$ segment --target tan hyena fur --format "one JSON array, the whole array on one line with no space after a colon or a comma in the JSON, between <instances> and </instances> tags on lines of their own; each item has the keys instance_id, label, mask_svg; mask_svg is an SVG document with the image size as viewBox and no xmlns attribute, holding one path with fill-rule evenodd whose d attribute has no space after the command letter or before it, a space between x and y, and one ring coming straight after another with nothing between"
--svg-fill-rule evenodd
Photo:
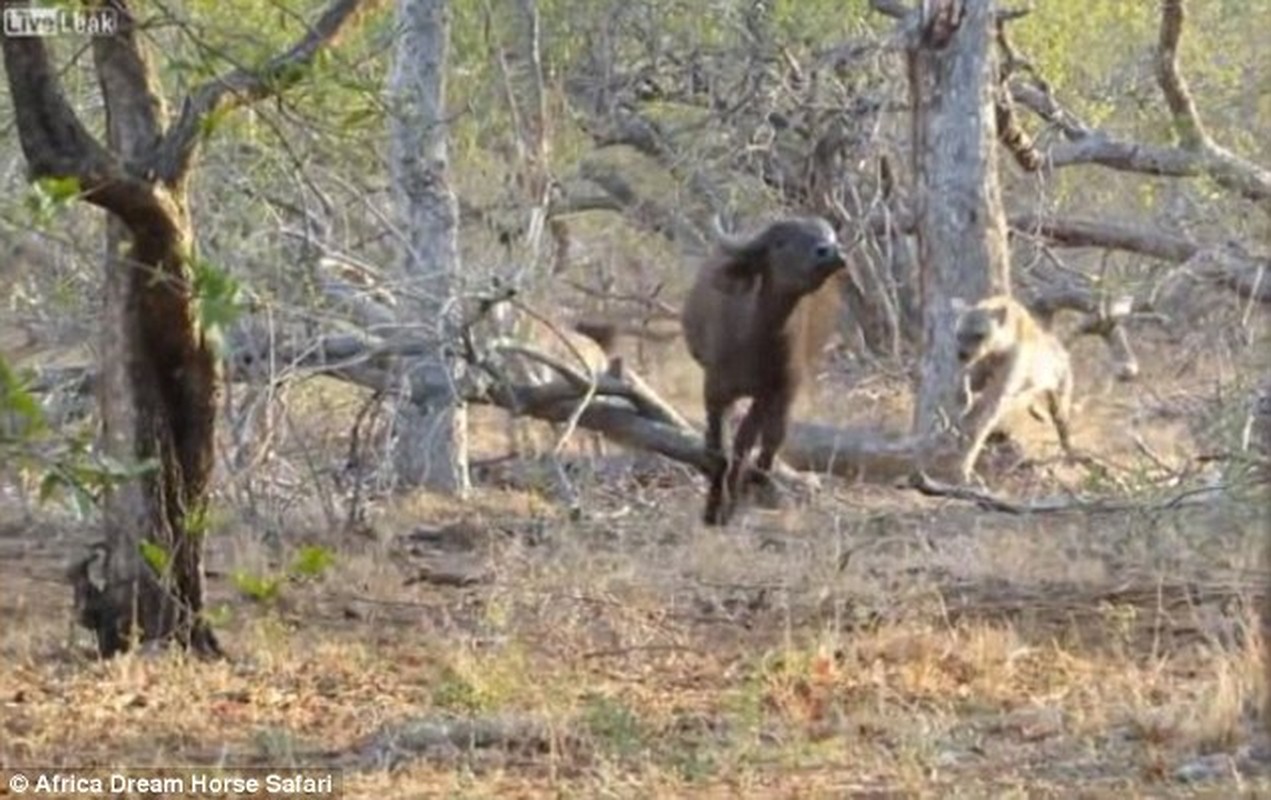
<instances>
[{"instance_id":1,"label":"tan hyena fur","mask_svg":"<svg viewBox=\"0 0 1271 800\"><path fill-rule=\"evenodd\" d=\"M970 441L960 466L962 480L969 481L979 454L990 435L1009 411L1026 406L1037 419L1044 419L1034 404L1042 399L1065 452L1071 454L1070 421L1072 410L1073 380L1070 357L1062 342L1038 323L1026 307L1007 295L996 295L970 305L955 297L951 302L957 317L955 330L958 358L964 369L964 406L961 428Z\"/></svg>"}]
</instances>

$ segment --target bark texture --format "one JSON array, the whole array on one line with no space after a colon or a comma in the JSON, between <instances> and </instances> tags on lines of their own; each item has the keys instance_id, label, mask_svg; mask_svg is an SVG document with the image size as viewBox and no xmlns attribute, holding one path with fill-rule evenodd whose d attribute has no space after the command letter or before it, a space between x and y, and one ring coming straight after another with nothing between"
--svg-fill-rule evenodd
<instances>
[{"instance_id":1,"label":"bark texture","mask_svg":"<svg viewBox=\"0 0 1271 800\"><path fill-rule=\"evenodd\" d=\"M1010 291L1006 227L997 172L994 90L996 72L990 48L995 21L993 0L938 0L922 4L918 27L908 53L913 114L913 171L916 182L914 196L922 310L922 348L913 426L915 435L931 443L929 468L940 472L950 440L945 433L958 417L958 369L951 332L954 318L949 300L956 295L972 302L990 294Z\"/></svg>"},{"instance_id":2,"label":"bark texture","mask_svg":"<svg viewBox=\"0 0 1271 800\"><path fill-rule=\"evenodd\" d=\"M461 364L447 352L447 343L455 340L454 296L459 273L458 206L448 178L447 130L445 106L445 68L448 50L448 8L445 0L399 0L397 6L398 34L390 82L393 110L390 120L391 169L405 241L403 271L414 298L418 325L429 345L426 354L409 368L428 374L423 382L443 388L422 406L405 399L397 406L395 458L399 483L404 486L421 486L447 493L464 493L469 487L465 405L454 385Z\"/></svg>"},{"instance_id":3,"label":"bark texture","mask_svg":"<svg viewBox=\"0 0 1271 800\"><path fill-rule=\"evenodd\" d=\"M97 384L103 419L102 450L123 462L154 466L111 491L105 506L104 586L75 585L81 622L94 628L103 657L127 650L131 642L176 642L205 654L219 654L220 646L203 616L203 540L214 451L214 417L219 386L218 359L198 320L191 246L193 241L185 188L206 115L274 92L341 28L359 6L357 0L337 1L294 48L255 71L235 70L195 89L171 128L156 73L127 1L110 0L121 21L118 35L92 39L93 59L106 110L106 144L98 143L67 102L56 70L40 38L2 38L6 74L22 149L32 178L75 178L84 200L109 212L102 369Z\"/></svg>"}]
</instances>

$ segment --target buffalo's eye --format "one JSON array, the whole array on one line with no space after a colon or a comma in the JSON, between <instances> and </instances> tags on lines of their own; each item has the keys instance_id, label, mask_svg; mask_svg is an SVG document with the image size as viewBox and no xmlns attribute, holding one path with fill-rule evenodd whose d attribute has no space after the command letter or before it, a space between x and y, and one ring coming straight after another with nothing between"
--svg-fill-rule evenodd
<instances>
[{"instance_id":1,"label":"buffalo's eye","mask_svg":"<svg viewBox=\"0 0 1271 800\"><path fill-rule=\"evenodd\" d=\"M815 248L815 255L817 259L822 260L828 259L834 255L835 249L833 245L822 243Z\"/></svg>"}]
</instances>

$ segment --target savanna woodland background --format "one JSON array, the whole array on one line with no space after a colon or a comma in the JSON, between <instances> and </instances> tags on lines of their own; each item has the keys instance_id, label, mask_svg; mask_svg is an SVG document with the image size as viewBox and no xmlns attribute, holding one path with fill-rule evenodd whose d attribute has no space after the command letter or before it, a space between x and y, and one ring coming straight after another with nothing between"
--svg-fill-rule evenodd
<instances>
[{"instance_id":1,"label":"savanna woodland background","mask_svg":"<svg viewBox=\"0 0 1271 800\"><path fill-rule=\"evenodd\" d=\"M1258 602L1264 596L1266 356L1271 179L1271 1L1035 2L860 0L332 0L115 2L119 34L4 40L6 91L0 100L0 765L314 764L343 767L349 796L796 797L891 791L967 796L1266 792ZM791 480L777 509L749 502L727 529L702 526L701 373L684 352L677 315L687 284L711 246L712 221L742 232L789 213L817 213L834 222L852 263L838 335L799 404L784 461L820 480ZM954 395L949 296L979 297L1007 286L1068 341L1077 368L1076 458L1061 458L1051 430L1023 413L980 464L983 486L910 481L915 443L939 435ZM574 323L616 325L618 369L598 374L564 341Z\"/></svg>"}]
</instances>

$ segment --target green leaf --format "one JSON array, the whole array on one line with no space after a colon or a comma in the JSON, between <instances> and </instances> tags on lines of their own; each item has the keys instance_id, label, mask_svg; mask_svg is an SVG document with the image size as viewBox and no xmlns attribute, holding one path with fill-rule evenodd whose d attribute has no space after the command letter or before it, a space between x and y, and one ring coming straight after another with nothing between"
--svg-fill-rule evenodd
<instances>
[{"instance_id":1,"label":"green leaf","mask_svg":"<svg viewBox=\"0 0 1271 800\"><path fill-rule=\"evenodd\" d=\"M255 575L241 571L237 571L231 574L231 581L239 592L254 601L267 604L274 602L279 597L282 585L282 576L271 576Z\"/></svg>"},{"instance_id":2,"label":"green leaf","mask_svg":"<svg viewBox=\"0 0 1271 800\"><path fill-rule=\"evenodd\" d=\"M373 107L364 105L353 109L343 115L342 126L346 130L360 127L376 119L380 114L379 110Z\"/></svg>"},{"instance_id":3,"label":"green leaf","mask_svg":"<svg viewBox=\"0 0 1271 800\"><path fill-rule=\"evenodd\" d=\"M32 183L31 189L23 201L37 224L41 225L49 223L57 212L71 203L81 192L81 185L77 177L71 176L52 176L35 179Z\"/></svg>"},{"instance_id":4,"label":"green leaf","mask_svg":"<svg viewBox=\"0 0 1271 800\"><path fill-rule=\"evenodd\" d=\"M81 192L81 185L79 179L74 176L65 176L63 177L47 177L36 180L34 185L39 190L43 191L54 203L65 204L75 199Z\"/></svg>"},{"instance_id":5,"label":"green leaf","mask_svg":"<svg viewBox=\"0 0 1271 800\"><path fill-rule=\"evenodd\" d=\"M203 333L212 341L219 342L224 327L233 323L245 308L242 287L229 273L205 261L195 259L192 263L194 299L198 310L198 322Z\"/></svg>"},{"instance_id":6,"label":"green leaf","mask_svg":"<svg viewBox=\"0 0 1271 800\"><path fill-rule=\"evenodd\" d=\"M229 623L233 616L233 609L226 603L221 603L213 608L207 608L203 610L202 614L205 621L212 627L220 627Z\"/></svg>"},{"instance_id":7,"label":"green leaf","mask_svg":"<svg viewBox=\"0 0 1271 800\"><path fill-rule=\"evenodd\" d=\"M0 442L32 438L36 434L45 430L46 425L42 409L37 398L24 387L23 382L0 355Z\"/></svg>"},{"instance_id":8,"label":"green leaf","mask_svg":"<svg viewBox=\"0 0 1271 800\"><path fill-rule=\"evenodd\" d=\"M200 133L204 138L209 138L223 122L229 118L232 113L232 109L225 107L219 107L214 109L199 121Z\"/></svg>"},{"instance_id":9,"label":"green leaf","mask_svg":"<svg viewBox=\"0 0 1271 800\"><path fill-rule=\"evenodd\" d=\"M291 575L295 577L318 577L329 569L335 563L335 557L329 549L315 545L308 545L301 548L293 560L290 569Z\"/></svg>"},{"instance_id":10,"label":"green leaf","mask_svg":"<svg viewBox=\"0 0 1271 800\"><path fill-rule=\"evenodd\" d=\"M76 474L74 465L63 460L53 464L41 481L38 497L39 502L43 504L64 490L69 494L71 506L78 520L82 521L90 516L96 505L96 498L80 480Z\"/></svg>"},{"instance_id":11,"label":"green leaf","mask_svg":"<svg viewBox=\"0 0 1271 800\"><path fill-rule=\"evenodd\" d=\"M163 546L148 540L143 540L139 546L141 556L154 571L161 575L166 572L171 562L170 555Z\"/></svg>"}]
</instances>

